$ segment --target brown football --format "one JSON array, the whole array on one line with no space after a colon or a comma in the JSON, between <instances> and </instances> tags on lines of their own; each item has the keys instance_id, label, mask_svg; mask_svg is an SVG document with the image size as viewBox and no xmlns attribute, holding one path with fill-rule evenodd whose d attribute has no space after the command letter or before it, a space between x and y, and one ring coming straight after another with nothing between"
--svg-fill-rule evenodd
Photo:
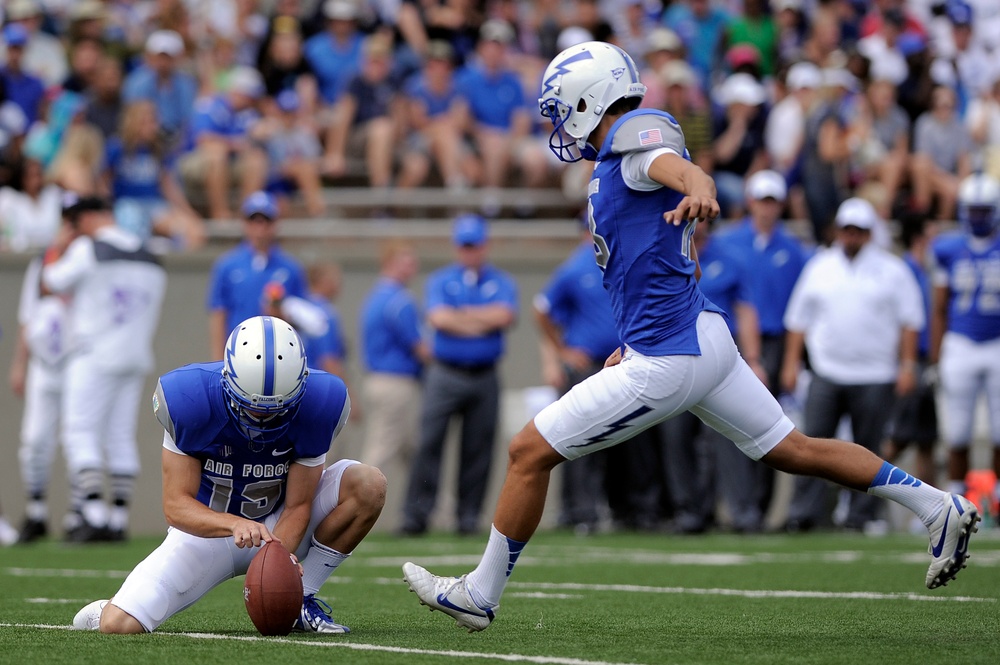
<instances>
[{"instance_id":1,"label":"brown football","mask_svg":"<svg viewBox=\"0 0 1000 665\"><path fill-rule=\"evenodd\" d=\"M247 612L253 623L263 636L288 635L299 616L303 601L303 587L298 565L292 559L287 549L276 540L264 544L252 560L245 577L244 596Z\"/></svg>"}]
</instances>

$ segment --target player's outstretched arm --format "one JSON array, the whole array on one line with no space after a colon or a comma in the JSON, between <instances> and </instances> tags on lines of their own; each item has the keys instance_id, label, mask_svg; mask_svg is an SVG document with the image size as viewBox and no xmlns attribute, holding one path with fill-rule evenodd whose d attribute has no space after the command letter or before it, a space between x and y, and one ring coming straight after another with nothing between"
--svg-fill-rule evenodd
<instances>
[{"instance_id":1,"label":"player's outstretched arm","mask_svg":"<svg viewBox=\"0 0 1000 665\"><path fill-rule=\"evenodd\" d=\"M675 153L664 153L655 159L650 165L648 174L650 178L669 188L686 195L675 209L664 214L664 220L668 223L679 225L694 219L710 222L719 216L720 210L716 197L716 188L713 179L699 167Z\"/></svg>"}]
</instances>

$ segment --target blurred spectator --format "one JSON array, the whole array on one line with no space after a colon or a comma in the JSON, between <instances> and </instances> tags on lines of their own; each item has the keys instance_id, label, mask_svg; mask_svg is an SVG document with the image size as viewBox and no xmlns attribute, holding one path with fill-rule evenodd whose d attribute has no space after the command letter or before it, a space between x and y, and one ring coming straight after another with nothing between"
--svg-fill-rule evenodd
<instances>
[{"instance_id":1,"label":"blurred spectator","mask_svg":"<svg viewBox=\"0 0 1000 665\"><path fill-rule=\"evenodd\" d=\"M840 20L835 10L829 5L820 5L814 9L809 22L809 34L803 45L802 51L805 59L815 64L822 69L843 66L846 58L841 47L842 36Z\"/></svg>"},{"instance_id":2,"label":"blurred spectator","mask_svg":"<svg viewBox=\"0 0 1000 665\"><path fill-rule=\"evenodd\" d=\"M662 79L661 73L666 65L673 61L684 61L684 47L679 37L670 29L663 27L656 27L649 32L646 40L643 59L646 65L640 73L640 80L647 88L647 92L639 107L663 109L666 93ZM636 62L643 62L636 57Z\"/></svg>"},{"instance_id":3,"label":"blurred spectator","mask_svg":"<svg viewBox=\"0 0 1000 665\"><path fill-rule=\"evenodd\" d=\"M306 272L308 287L307 300L323 312L326 323L326 330L324 334L316 336L307 336L303 338L306 349L306 355L309 365L340 377L347 383L346 360L346 346L340 315L334 304L340 294L342 277L339 266L331 262L317 262L310 265ZM352 415L356 407L352 407Z\"/></svg>"},{"instance_id":4,"label":"blurred spectator","mask_svg":"<svg viewBox=\"0 0 1000 665\"><path fill-rule=\"evenodd\" d=\"M259 119L257 103L263 92L263 84L257 71L248 67L240 67L230 75L229 89L224 93L198 99L191 122L192 151L181 158L178 166L186 191L196 191L203 185L207 200L209 217L225 220L232 217L229 205L229 188L237 183L243 198L264 187L267 170L267 159L264 151L251 136ZM255 314L236 320L233 325Z\"/></svg>"},{"instance_id":5,"label":"blurred spectator","mask_svg":"<svg viewBox=\"0 0 1000 665\"><path fill-rule=\"evenodd\" d=\"M818 91L822 85L822 72L810 62L797 62L789 68L785 77L784 84L787 94L771 108L766 122L764 135L765 145L771 165L787 181L793 185L798 183L805 139L806 118L818 98Z\"/></svg>"},{"instance_id":6,"label":"blurred spectator","mask_svg":"<svg viewBox=\"0 0 1000 665\"><path fill-rule=\"evenodd\" d=\"M105 192L101 177L104 166L104 140L99 130L91 125L82 122L71 124L62 135L60 146L47 169L47 178L64 189L74 192L83 197L101 195Z\"/></svg>"},{"instance_id":7,"label":"blurred spectator","mask_svg":"<svg viewBox=\"0 0 1000 665\"><path fill-rule=\"evenodd\" d=\"M802 155L801 179L814 239L817 243L826 244L832 240L831 225L838 206L847 188L847 161L850 155L850 148L846 139L846 126L839 107L848 91L847 85L853 78L844 70L823 70L823 87L816 102L806 110L805 134Z\"/></svg>"},{"instance_id":8,"label":"blurred spectator","mask_svg":"<svg viewBox=\"0 0 1000 665\"><path fill-rule=\"evenodd\" d=\"M180 142L191 121L198 85L194 77L179 68L180 59L185 52L184 42L178 33L167 30L152 32L146 41L144 62L127 76L123 84L122 95L125 104L145 98L154 102L162 130L167 134L169 143L174 147Z\"/></svg>"},{"instance_id":9,"label":"blurred spectator","mask_svg":"<svg viewBox=\"0 0 1000 665\"><path fill-rule=\"evenodd\" d=\"M97 83L98 68L104 53L103 44L97 39L87 37L73 42L69 54L70 73L62 85L63 89L85 94Z\"/></svg>"},{"instance_id":10,"label":"blurred spectator","mask_svg":"<svg viewBox=\"0 0 1000 665\"><path fill-rule=\"evenodd\" d=\"M195 36L193 32L193 27L188 7L184 0L156 0L151 12L146 21L145 33L150 34L155 31L164 30L175 32L180 36L187 51L187 46L195 43Z\"/></svg>"},{"instance_id":11,"label":"blurred spectator","mask_svg":"<svg viewBox=\"0 0 1000 665\"><path fill-rule=\"evenodd\" d=\"M28 36L21 63L23 71L41 79L45 87L59 86L67 77L69 70L65 48L58 38L41 30L43 19L42 7L37 0L10 0L4 13L4 18L7 25L21 25L26 31ZM9 58L6 47L2 47L0 60L5 61Z\"/></svg>"},{"instance_id":12,"label":"blurred spectator","mask_svg":"<svg viewBox=\"0 0 1000 665\"><path fill-rule=\"evenodd\" d=\"M268 156L268 168L267 190L279 196L279 202L284 206L288 197L298 191L302 196L308 216L321 217L326 210L320 179L320 160L322 149L318 138L303 120L303 113L298 94L292 90L285 90L275 99L276 117L268 120L265 143Z\"/></svg>"},{"instance_id":13,"label":"blurred spectator","mask_svg":"<svg viewBox=\"0 0 1000 665\"><path fill-rule=\"evenodd\" d=\"M926 36L926 29L916 16L907 9L905 0L874 0L868 7L866 12L861 21L859 29L861 38L867 37L877 33L883 28L886 22L892 22L897 24L901 32Z\"/></svg>"},{"instance_id":14,"label":"blurred spectator","mask_svg":"<svg viewBox=\"0 0 1000 665\"><path fill-rule=\"evenodd\" d=\"M956 94L958 114L964 118L968 103L989 91L991 78L996 68L996 56L989 53L972 40L973 21L974 15L971 6L960 0L951 0L945 5L951 28L951 47L940 53L931 66L930 71L935 83L953 88Z\"/></svg>"},{"instance_id":15,"label":"blurred spectator","mask_svg":"<svg viewBox=\"0 0 1000 665\"><path fill-rule=\"evenodd\" d=\"M109 56L103 56L98 60L93 87L86 94L86 109L84 115L85 120L99 129L106 139L117 132L123 105L121 96L123 79L121 64L114 58Z\"/></svg>"},{"instance_id":16,"label":"blurred spectator","mask_svg":"<svg viewBox=\"0 0 1000 665\"><path fill-rule=\"evenodd\" d=\"M106 152L106 178L113 198L116 223L146 241L153 235L169 238L185 249L198 248L204 241L204 226L201 219L188 202L173 171L176 156L163 143L155 108L151 101L141 100L128 105L123 113L120 131L108 141Z\"/></svg>"},{"instance_id":17,"label":"blurred spectator","mask_svg":"<svg viewBox=\"0 0 1000 665\"><path fill-rule=\"evenodd\" d=\"M4 250L17 252L36 251L50 245L58 231L61 215L61 204L62 190L55 184L46 184L43 165L35 159L25 159L19 173L19 181L0 188L0 234Z\"/></svg>"},{"instance_id":18,"label":"blurred spectator","mask_svg":"<svg viewBox=\"0 0 1000 665\"><path fill-rule=\"evenodd\" d=\"M708 173L713 173L713 124L711 114L696 103L700 96L695 73L687 63L680 59L668 61L659 71L659 76L665 91L664 103L660 108L670 113L684 129L685 146L690 154L692 161Z\"/></svg>"},{"instance_id":19,"label":"blurred spectator","mask_svg":"<svg viewBox=\"0 0 1000 665\"><path fill-rule=\"evenodd\" d=\"M767 114L765 104L767 97L764 87L748 73L737 73L729 76L719 88L717 96L719 107L713 123L713 141L714 177L718 191L717 197L724 217L740 217L743 213L744 181L747 176L767 165L767 156L764 143L764 131Z\"/></svg>"},{"instance_id":20,"label":"blurred spectator","mask_svg":"<svg viewBox=\"0 0 1000 665\"><path fill-rule=\"evenodd\" d=\"M487 222L477 215L464 215L455 220L452 237L457 261L429 275L426 286L426 320L432 331L432 353L435 361L427 370L422 401L420 444L412 466L403 511L402 534L417 535L426 532L436 503L441 471L441 461L446 434L453 415L462 417L456 524L459 534L476 534L489 478L499 410L500 389L497 363L504 352L504 334L517 320L517 289L513 277L488 263Z\"/></svg>"},{"instance_id":21,"label":"blurred spectator","mask_svg":"<svg viewBox=\"0 0 1000 665\"><path fill-rule=\"evenodd\" d=\"M65 36L69 44L75 47L80 41L91 41L102 42L105 37L105 26L108 16L103 0L75 0L69 9L67 16L68 22L65 29Z\"/></svg>"},{"instance_id":22,"label":"blurred spectator","mask_svg":"<svg viewBox=\"0 0 1000 665\"><path fill-rule=\"evenodd\" d=\"M2 79L7 99L17 104L23 111L30 125L38 118L40 109L45 93L45 85L43 81L25 70L25 47L28 42L29 36L26 28L18 23L12 23L5 26L2 32L4 41L7 46L6 63L0 70L0 79Z\"/></svg>"},{"instance_id":23,"label":"blurred spectator","mask_svg":"<svg viewBox=\"0 0 1000 665\"><path fill-rule=\"evenodd\" d=\"M750 45L756 49L759 58L760 74L765 77L771 77L775 74L778 51L778 27L768 8L767 0L744 0L742 14L733 17L726 26L723 43L729 48L739 45Z\"/></svg>"},{"instance_id":24,"label":"blurred spectator","mask_svg":"<svg viewBox=\"0 0 1000 665\"><path fill-rule=\"evenodd\" d=\"M725 52L724 61L730 73L743 73L748 74L758 81L762 81L763 77L761 62L761 55L756 46L747 43L734 45Z\"/></svg>"},{"instance_id":25,"label":"blurred spectator","mask_svg":"<svg viewBox=\"0 0 1000 665\"><path fill-rule=\"evenodd\" d=\"M203 8L203 27L217 42L227 43L232 52L231 61L232 65L254 66L268 27L268 20L260 11L262 3L257 0L224 0L204 4ZM221 90L225 82L219 82Z\"/></svg>"},{"instance_id":26,"label":"blurred spectator","mask_svg":"<svg viewBox=\"0 0 1000 665\"><path fill-rule=\"evenodd\" d=\"M323 171L327 176L338 177L347 173L347 158L363 156L370 187L388 187L392 180L393 153L396 147L397 124L395 119L396 83L390 79L392 51L390 42L382 36L374 35L365 40L361 71L350 80L335 106L327 138L326 150L323 159Z\"/></svg>"},{"instance_id":27,"label":"blurred spectator","mask_svg":"<svg viewBox=\"0 0 1000 665\"><path fill-rule=\"evenodd\" d=\"M326 321L323 312L307 301L308 285L304 269L298 260L281 249L277 242L278 208L272 197L261 190L245 198L241 207L243 219L243 243L219 257L213 265L207 291L207 308L209 312L209 337L211 358L223 358L226 338L237 324L249 317L274 313L293 325L304 336L320 336L326 332Z\"/></svg>"},{"instance_id":28,"label":"blurred spectator","mask_svg":"<svg viewBox=\"0 0 1000 665\"><path fill-rule=\"evenodd\" d=\"M318 107L318 91L315 70L305 57L303 51L303 44L298 21L290 16L280 16L273 21L271 38L262 52L259 61L259 67L269 96L276 97L285 90L291 90L297 93L308 115L312 115Z\"/></svg>"},{"instance_id":29,"label":"blurred spectator","mask_svg":"<svg viewBox=\"0 0 1000 665\"><path fill-rule=\"evenodd\" d=\"M463 142L456 103L458 96L453 73L453 50L447 42L434 40L427 45L426 59L421 71L408 82L404 90L404 100L406 121L410 131L404 142L398 187L414 187L425 184L433 164L447 187L460 188L478 179L475 161Z\"/></svg>"},{"instance_id":30,"label":"blurred spectator","mask_svg":"<svg viewBox=\"0 0 1000 665\"><path fill-rule=\"evenodd\" d=\"M504 21L490 20L482 25L476 60L458 74L456 83L464 104L468 109L471 131L482 167L482 185L489 187L501 187L507 184L510 167L517 150L523 148L521 142L528 134L532 123L522 85L516 74L506 64L507 46L514 37L513 29ZM483 211L492 215L497 212L491 208Z\"/></svg>"},{"instance_id":31,"label":"blurred spectator","mask_svg":"<svg viewBox=\"0 0 1000 665\"><path fill-rule=\"evenodd\" d=\"M935 201L934 214L937 219L953 219L959 182L971 172L971 154L973 146L968 130L956 114L956 95L952 89L941 86L933 90L932 107L917 119L914 130L914 152L911 163L912 172L913 208L920 212L930 212Z\"/></svg>"},{"instance_id":32,"label":"blurred spectator","mask_svg":"<svg viewBox=\"0 0 1000 665\"><path fill-rule=\"evenodd\" d=\"M713 73L719 70L719 60L726 27L730 20L728 13L708 0L678 0L670 4L661 20L678 35L686 47L687 59L699 76L702 90L708 91L713 83L712 78Z\"/></svg>"},{"instance_id":33,"label":"blurred spectator","mask_svg":"<svg viewBox=\"0 0 1000 665\"><path fill-rule=\"evenodd\" d=\"M615 39L615 43L624 50L637 62L641 62L647 57L650 36L652 31L656 29L656 25L646 12L644 0L621 0L615 3L619 10L616 14L618 19L613 26ZM613 22L616 16L611 16Z\"/></svg>"},{"instance_id":34,"label":"blurred spectator","mask_svg":"<svg viewBox=\"0 0 1000 665\"><path fill-rule=\"evenodd\" d=\"M324 102L329 105L338 101L352 78L360 69L362 58L362 48L364 37L357 27L358 9L352 0L323 0L322 11L326 21L326 30L311 37L304 43L304 55L315 73L318 80L320 94Z\"/></svg>"},{"instance_id":35,"label":"blurred spectator","mask_svg":"<svg viewBox=\"0 0 1000 665\"><path fill-rule=\"evenodd\" d=\"M803 0L773 0L770 4L775 15L778 64L787 64L800 61L803 57L803 51L808 32L808 23L806 15L803 10Z\"/></svg>"},{"instance_id":36,"label":"blurred spectator","mask_svg":"<svg viewBox=\"0 0 1000 665\"><path fill-rule=\"evenodd\" d=\"M218 93L224 91L228 88L228 78L238 64L236 44L228 37L216 35L201 49L196 54L196 66L199 84L199 97Z\"/></svg>"},{"instance_id":37,"label":"blurred spectator","mask_svg":"<svg viewBox=\"0 0 1000 665\"><path fill-rule=\"evenodd\" d=\"M837 243L810 258L793 290L784 319L788 332L781 380L784 391L794 392L801 369L803 347L807 348L813 374L806 399L804 430L809 436L834 437L841 417L848 414L857 444L878 452L885 432L885 426L896 396L910 393L917 386L916 361L918 334L925 324L922 296L913 274L901 259L869 241L878 218L876 210L866 201L854 197L844 202L836 212ZM791 531L804 531L821 525L829 518L828 482L802 477L796 479L786 527ZM879 500L868 494L852 493L844 527L858 530L875 528Z\"/></svg>"},{"instance_id":38,"label":"blurred spectator","mask_svg":"<svg viewBox=\"0 0 1000 665\"><path fill-rule=\"evenodd\" d=\"M1000 67L997 67L989 94L976 99L970 104L966 118L966 124L971 138L977 149L978 155L978 162L982 167L983 171L995 179L1000 180Z\"/></svg>"},{"instance_id":39,"label":"blurred spectator","mask_svg":"<svg viewBox=\"0 0 1000 665\"><path fill-rule=\"evenodd\" d=\"M877 209L881 218L891 218L898 192L906 177L909 164L909 143L910 125L909 118L896 102L896 86L889 80L876 78L868 84L865 97L857 108L849 141L855 141L852 160L866 186L877 185L879 189Z\"/></svg>"},{"instance_id":40,"label":"blurred spectator","mask_svg":"<svg viewBox=\"0 0 1000 665\"><path fill-rule=\"evenodd\" d=\"M364 405L368 416L361 458L383 470L390 478L409 469L419 441L421 403L420 377L423 363L429 359L429 351L420 333L421 317L415 299L407 288L417 273L419 265L417 253L410 242L393 240L382 245L380 256L380 272L377 280L366 297L359 314L359 339L362 344L362 364L366 372L363 389Z\"/></svg>"},{"instance_id":41,"label":"blurred spectator","mask_svg":"<svg viewBox=\"0 0 1000 665\"><path fill-rule=\"evenodd\" d=\"M905 28L905 18L901 9L891 8L881 13L882 19L874 32L862 38L857 45L858 52L870 61L871 76L889 81L894 85L899 85L908 78L908 64L899 44L900 39Z\"/></svg>"}]
</instances>

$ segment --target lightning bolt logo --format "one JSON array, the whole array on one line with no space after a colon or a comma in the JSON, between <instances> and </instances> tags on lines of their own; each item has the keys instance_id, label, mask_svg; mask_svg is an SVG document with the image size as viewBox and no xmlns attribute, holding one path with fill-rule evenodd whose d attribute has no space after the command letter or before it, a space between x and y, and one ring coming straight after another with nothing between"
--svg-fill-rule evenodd
<instances>
[{"instance_id":1,"label":"lightning bolt logo","mask_svg":"<svg viewBox=\"0 0 1000 665\"><path fill-rule=\"evenodd\" d=\"M596 443L600 443L606 441L622 430L632 426L629 423L639 417L651 411L652 408L644 405L632 412L606 426L605 431L599 435L586 439L583 443L567 446L568 447L585 447Z\"/></svg>"},{"instance_id":2,"label":"lightning bolt logo","mask_svg":"<svg viewBox=\"0 0 1000 665\"><path fill-rule=\"evenodd\" d=\"M568 66L574 63L584 60L593 59L593 55L588 51L583 51L569 57L557 64L553 65L553 73L543 81L543 88L540 96L543 97L555 87L557 79L563 75L569 72Z\"/></svg>"}]
</instances>

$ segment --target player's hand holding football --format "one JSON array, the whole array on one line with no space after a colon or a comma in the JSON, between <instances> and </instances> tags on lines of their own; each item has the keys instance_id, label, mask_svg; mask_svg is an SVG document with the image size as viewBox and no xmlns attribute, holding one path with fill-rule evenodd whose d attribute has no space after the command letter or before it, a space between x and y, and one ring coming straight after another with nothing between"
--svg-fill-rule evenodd
<instances>
[{"instance_id":1,"label":"player's hand holding football","mask_svg":"<svg viewBox=\"0 0 1000 665\"><path fill-rule=\"evenodd\" d=\"M279 540L274 537L263 523L257 522L250 520L240 520L233 528L233 534L234 542L238 548L253 547L258 547L264 543L274 540Z\"/></svg>"}]
</instances>

